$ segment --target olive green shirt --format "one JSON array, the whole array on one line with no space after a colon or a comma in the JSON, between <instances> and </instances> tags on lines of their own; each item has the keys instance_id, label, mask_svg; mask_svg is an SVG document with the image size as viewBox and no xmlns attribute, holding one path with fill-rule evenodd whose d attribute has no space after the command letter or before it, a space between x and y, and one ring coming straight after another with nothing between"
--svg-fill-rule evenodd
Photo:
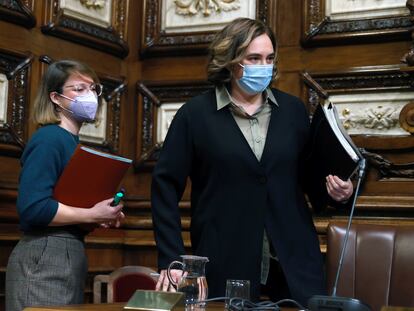
<instances>
[{"instance_id":1,"label":"olive green shirt","mask_svg":"<svg viewBox=\"0 0 414 311\"><path fill-rule=\"evenodd\" d=\"M264 149L271 112L271 105L279 106L271 90L268 87L263 93L263 103L251 116L244 110L242 106L237 105L229 93L226 87L216 87L217 111L229 105L230 110L236 122L257 159L259 162L260 160ZM261 275L261 283L266 284L269 272L270 262L270 258L277 259L273 251L270 250L270 244L266 232L264 232Z\"/></svg>"}]
</instances>

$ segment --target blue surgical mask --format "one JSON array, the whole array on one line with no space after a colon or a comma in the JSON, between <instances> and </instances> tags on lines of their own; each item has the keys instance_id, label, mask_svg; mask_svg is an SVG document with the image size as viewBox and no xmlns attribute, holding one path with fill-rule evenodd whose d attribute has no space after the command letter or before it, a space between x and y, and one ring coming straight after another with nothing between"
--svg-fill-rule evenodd
<instances>
[{"instance_id":1,"label":"blue surgical mask","mask_svg":"<svg viewBox=\"0 0 414 311\"><path fill-rule=\"evenodd\" d=\"M265 65L244 65L240 64L241 67L243 67L243 75L240 79L236 80L236 81L240 88L248 94L254 95L264 91L268 86L272 79L273 75L273 64Z\"/></svg>"},{"instance_id":2,"label":"blue surgical mask","mask_svg":"<svg viewBox=\"0 0 414 311\"><path fill-rule=\"evenodd\" d=\"M65 109L61 106L65 110L67 110L72 113L73 118L78 121L83 122L90 122L95 119L98 106L98 101L97 97L93 92L89 92L87 95L77 96L73 99L70 98L62 94L59 95L71 101L70 106L69 104L69 109Z\"/></svg>"}]
</instances>

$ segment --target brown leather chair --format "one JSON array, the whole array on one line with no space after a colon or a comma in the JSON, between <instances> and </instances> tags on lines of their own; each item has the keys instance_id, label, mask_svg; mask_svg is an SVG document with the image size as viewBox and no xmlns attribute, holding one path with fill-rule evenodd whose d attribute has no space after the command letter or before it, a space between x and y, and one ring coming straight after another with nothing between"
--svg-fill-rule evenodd
<instances>
[{"instance_id":1,"label":"brown leather chair","mask_svg":"<svg viewBox=\"0 0 414 311\"><path fill-rule=\"evenodd\" d=\"M119 268L107 275L96 275L94 279L93 289L94 303L100 303L105 302L109 303L118 302L125 302L129 300L132 295L137 289L146 290L155 290L155 286L157 282L157 278L152 274L157 272L149 267L139 266L124 266ZM107 289L106 291L107 295L106 299L103 299L102 294L103 290L102 285L106 283Z\"/></svg>"},{"instance_id":2,"label":"brown leather chair","mask_svg":"<svg viewBox=\"0 0 414 311\"><path fill-rule=\"evenodd\" d=\"M371 306L372 310L379 311L383 305L414 307L414 225L406 225L352 224L350 233L337 288L337 296L356 298ZM335 279L342 245L346 232L347 223L329 223L327 237L327 274L328 288L331 294Z\"/></svg>"}]
</instances>

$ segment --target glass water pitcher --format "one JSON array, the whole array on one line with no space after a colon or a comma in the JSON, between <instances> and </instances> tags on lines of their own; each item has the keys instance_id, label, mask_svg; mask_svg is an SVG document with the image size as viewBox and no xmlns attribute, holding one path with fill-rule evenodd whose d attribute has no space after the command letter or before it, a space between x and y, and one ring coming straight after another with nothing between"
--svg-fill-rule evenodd
<instances>
[{"instance_id":1,"label":"glass water pitcher","mask_svg":"<svg viewBox=\"0 0 414 311\"><path fill-rule=\"evenodd\" d=\"M185 304L186 306L193 305L204 308L205 304L204 300L207 299L208 293L208 287L205 275L205 264L209 261L207 257L204 257L192 255L181 255L182 259L182 262L176 261L171 262L167 270L167 274L170 281L176 288L178 292L184 293ZM183 270L178 280L171 275L171 270L176 269Z\"/></svg>"}]
</instances>

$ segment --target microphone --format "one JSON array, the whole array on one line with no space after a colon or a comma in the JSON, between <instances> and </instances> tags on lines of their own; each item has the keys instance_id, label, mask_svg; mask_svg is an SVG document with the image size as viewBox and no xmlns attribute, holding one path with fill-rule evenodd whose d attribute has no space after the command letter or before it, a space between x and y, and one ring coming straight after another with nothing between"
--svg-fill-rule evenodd
<instances>
[{"instance_id":1,"label":"microphone","mask_svg":"<svg viewBox=\"0 0 414 311\"><path fill-rule=\"evenodd\" d=\"M342 297L336 296L336 292L340 274L341 273L343 261L348 240L354 212L356 200L359 193L360 185L365 173L366 165L366 160L362 158L359 164L357 186L356 185L355 195L353 199L350 215L348 221L345 237L342 247L335 280L331 296L315 295L308 300L308 308L312 311L372 311L370 306L361 301L360 300L348 297Z\"/></svg>"}]
</instances>

